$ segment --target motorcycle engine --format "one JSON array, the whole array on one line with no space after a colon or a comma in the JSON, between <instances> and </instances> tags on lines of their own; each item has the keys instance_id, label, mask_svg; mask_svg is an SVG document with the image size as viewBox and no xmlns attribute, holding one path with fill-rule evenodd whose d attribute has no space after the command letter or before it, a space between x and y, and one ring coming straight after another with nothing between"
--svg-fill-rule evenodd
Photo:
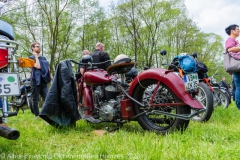
<instances>
[{"instance_id":1,"label":"motorcycle engine","mask_svg":"<svg viewBox=\"0 0 240 160\"><path fill-rule=\"evenodd\" d=\"M99 109L99 114L102 119L105 120L111 121L115 119L117 116L119 108L119 103L113 99L110 100L110 101L103 103L100 110Z\"/></svg>"},{"instance_id":2,"label":"motorcycle engine","mask_svg":"<svg viewBox=\"0 0 240 160\"><path fill-rule=\"evenodd\" d=\"M104 120L108 121L112 121L112 120L116 119L120 105L120 99L118 98L120 93L120 90L116 87L118 86L114 85L110 84L112 85L102 86L97 86L94 91L95 95L97 98L99 102L99 106L98 111L99 116Z\"/></svg>"}]
</instances>

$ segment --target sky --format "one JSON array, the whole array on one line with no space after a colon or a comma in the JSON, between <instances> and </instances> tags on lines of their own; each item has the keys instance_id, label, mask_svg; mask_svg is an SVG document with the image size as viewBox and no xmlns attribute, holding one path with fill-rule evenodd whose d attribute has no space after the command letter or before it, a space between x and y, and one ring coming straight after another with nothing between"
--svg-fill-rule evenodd
<instances>
[{"instance_id":1,"label":"sky","mask_svg":"<svg viewBox=\"0 0 240 160\"><path fill-rule=\"evenodd\" d=\"M189 13L190 18L194 20L197 24L197 25L201 30L202 31L206 33L214 33L222 36L224 40L228 38L228 36L225 32L225 28L231 24L235 24L240 25L240 1L238 0L185 0L185 4ZM100 5L106 8L109 6L112 0L100 0ZM115 2L118 0L114 0Z\"/></svg>"}]
</instances>

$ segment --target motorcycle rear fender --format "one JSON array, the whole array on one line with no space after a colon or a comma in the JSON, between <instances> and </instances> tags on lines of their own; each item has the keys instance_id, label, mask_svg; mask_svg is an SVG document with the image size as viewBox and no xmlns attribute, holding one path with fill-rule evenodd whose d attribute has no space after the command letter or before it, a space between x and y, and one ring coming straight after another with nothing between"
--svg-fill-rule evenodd
<instances>
[{"instance_id":1,"label":"motorcycle rear fender","mask_svg":"<svg viewBox=\"0 0 240 160\"><path fill-rule=\"evenodd\" d=\"M197 109L201 109L203 108L202 104L191 96L185 89L184 83L182 79L171 71L160 68L154 68L142 72L137 75L139 76L136 76L131 84L129 92L129 95L132 96L134 92L135 87L139 84L139 82L149 79L153 79L159 81L169 87L178 98L192 108Z\"/></svg>"}]
</instances>

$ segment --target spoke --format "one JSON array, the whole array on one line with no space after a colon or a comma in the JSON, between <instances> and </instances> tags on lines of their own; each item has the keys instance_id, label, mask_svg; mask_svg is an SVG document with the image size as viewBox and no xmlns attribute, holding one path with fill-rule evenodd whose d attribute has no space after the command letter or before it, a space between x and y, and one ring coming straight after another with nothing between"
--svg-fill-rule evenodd
<instances>
[{"instance_id":1,"label":"spoke","mask_svg":"<svg viewBox=\"0 0 240 160\"><path fill-rule=\"evenodd\" d=\"M157 126L161 128L165 128L171 126L174 122L175 118L170 117L163 115L150 114L152 115L144 116L145 121L146 120L153 124L151 125ZM159 88L158 88L155 96L153 100L154 105L155 104L159 104L168 103L176 100L174 98L173 96L169 90L160 84ZM152 85L145 90L143 96L143 100L144 104L149 104L151 99L151 97L155 89L156 85L155 83L154 85ZM157 110L172 113L170 112L176 113L176 107L172 107L157 107L152 109ZM141 108L143 107L139 108L142 110L146 110L146 108Z\"/></svg>"}]
</instances>

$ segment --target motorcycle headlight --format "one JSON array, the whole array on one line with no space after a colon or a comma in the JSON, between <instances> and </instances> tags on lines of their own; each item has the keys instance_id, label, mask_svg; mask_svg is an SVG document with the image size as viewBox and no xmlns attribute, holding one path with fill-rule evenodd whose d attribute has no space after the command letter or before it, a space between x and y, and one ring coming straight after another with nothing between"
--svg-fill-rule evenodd
<instances>
[{"instance_id":1,"label":"motorcycle headlight","mask_svg":"<svg viewBox=\"0 0 240 160\"><path fill-rule=\"evenodd\" d=\"M217 83L216 79L214 78L211 79L212 83Z\"/></svg>"}]
</instances>

